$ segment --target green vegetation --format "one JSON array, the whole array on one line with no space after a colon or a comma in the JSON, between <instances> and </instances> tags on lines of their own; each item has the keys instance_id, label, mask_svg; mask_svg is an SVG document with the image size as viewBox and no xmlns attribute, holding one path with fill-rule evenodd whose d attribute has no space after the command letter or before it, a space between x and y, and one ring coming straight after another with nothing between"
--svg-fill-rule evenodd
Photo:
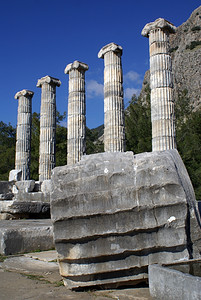
<instances>
[{"instance_id":1,"label":"green vegetation","mask_svg":"<svg viewBox=\"0 0 201 300\"><path fill-rule=\"evenodd\" d=\"M39 148L40 126L40 114L34 112L32 116L32 128L31 149L31 162L30 169L31 179L38 180L39 157ZM56 166L64 165L66 164L67 148L67 131L66 127L62 126L61 127L61 122L63 122L66 117L66 111L62 114L60 114L57 110L56 117L56 121L57 125L56 130Z\"/></svg>"},{"instance_id":2,"label":"green vegetation","mask_svg":"<svg viewBox=\"0 0 201 300\"><path fill-rule=\"evenodd\" d=\"M201 41L192 41L189 46L188 44L186 47L186 49L192 50L198 46L200 46L201 45Z\"/></svg>"},{"instance_id":3,"label":"green vegetation","mask_svg":"<svg viewBox=\"0 0 201 300\"><path fill-rule=\"evenodd\" d=\"M16 130L12 126L10 123L8 125L1 121L0 124L0 180L8 180L9 171L13 169L14 169L15 161L15 142Z\"/></svg>"},{"instance_id":4,"label":"green vegetation","mask_svg":"<svg viewBox=\"0 0 201 300\"><path fill-rule=\"evenodd\" d=\"M63 280L61 280L53 282L53 284L57 287L64 286L64 284Z\"/></svg>"},{"instance_id":5,"label":"green vegetation","mask_svg":"<svg viewBox=\"0 0 201 300\"><path fill-rule=\"evenodd\" d=\"M201 27L199 26L195 26L191 28L191 31L197 31L201 30Z\"/></svg>"},{"instance_id":6,"label":"green vegetation","mask_svg":"<svg viewBox=\"0 0 201 300\"><path fill-rule=\"evenodd\" d=\"M178 46L177 46L173 48L170 48L170 51L171 53L177 50L178 48Z\"/></svg>"},{"instance_id":7,"label":"green vegetation","mask_svg":"<svg viewBox=\"0 0 201 300\"><path fill-rule=\"evenodd\" d=\"M8 256L4 256L0 254L0 263L3 262L4 262L4 261L7 257Z\"/></svg>"},{"instance_id":8,"label":"green vegetation","mask_svg":"<svg viewBox=\"0 0 201 300\"><path fill-rule=\"evenodd\" d=\"M194 187L197 200L201 200L201 186L200 182L201 174L201 150L200 152L201 146L201 109L197 110L198 111L193 111L191 104L190 106L190 101L187 90L179 95L175 108L176 122L176 135L177 147L180 154L188 171L190 177Z\"/></svg>"},{"instance_id":9,"label":"green vegetation","mask_svg":"<svg viewBox=\"0 0 201 300\"><path fill-rule=\"evenodd\" d=\"M31 143L31 158L30 173L30 177L35 180L38 180L38 175L39 157L39 144L40 126L40 119L39 121L40 116L39 114L34 112L32 116L32 124Z\"/></svg>"},{"instance_id":10,"label":"green vegetation","mask_svg":"<svg viewBox=\"0 0 201 300\"><path fill-rule=\"evenodd\" d=\"M125 123L126 129L125 127L126 139L126 151L132 151L135 153L139 153L144 152L151 151L151 122L150 99L150 89L151 88L147 87L146 92L146 99L137 98L134 94L133 96L129 104L129 105L125 111Z\"/></svg>"},{"instance_id":11,"label":"green vegetation","mask_svg":"<svg viewBox=\"0 0 201 300\"><path fill-rule=\"evenodd\" d=\"M23 276L29 279L39 281L42 283L47 284L52 284L57 287L64 286L63 280L59 280L59 281L52 282L48 280L43 276L41 275L29 274L23 273L19 273Z\"/></svg>"},{"instance_id":12,"label":"green vegetation","mask_svg":"<svg viewBox=\"0 0 201 300\"><path fill-rule=\"evenodd\" d=\"M104 151L104 147L103 142L99 140L99 138L103 133L103 125L100 126L94 129L92 129L90 130L87 126L86 131L86 154L90 154L102 152Z\"/></svg>"}]
</instances>

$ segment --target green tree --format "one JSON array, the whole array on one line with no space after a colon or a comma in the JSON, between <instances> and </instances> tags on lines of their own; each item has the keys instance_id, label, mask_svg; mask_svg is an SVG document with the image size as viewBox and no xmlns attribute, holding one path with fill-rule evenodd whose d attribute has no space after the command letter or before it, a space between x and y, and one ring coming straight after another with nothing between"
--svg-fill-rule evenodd
<instances>
[{"instance_id":1,"label":"green tree","mask_svg":"<svg viewBox=\"0 0 201 300\"><path fill-rule=\"evenodd\" d=\"M188 96L188 91L186 90L179 94L176 103L175 101L176 131L177 148L187 169L188 172L195 190L196 199L201 199L201 183L200 185L201 172L201 109L194 111ZM133 96L128 107L125 111L126 138L127 150L131 150L135 153L139 153L147 151L151 151L151 124L150 101L150 93L148 88L146 98L144 101L134 95Z\"/></svg>"},{"instance_id":2,"label":"green tree","mask_svg":"<svg viewBox=\"0 0 201 300\"><path fill-rule=\"evenodd\" d=\"M140 98L135 95L134 94L128 106L125 111L125 123L126 143L126 151L132 151L135 153L139 153L144 152L151 151L151 123L150 100L150 89L147 87L145 100Z\"/></svg>"},{"instance_id":3,"label":"green tree","mask_svg":"<svg viewBox=\"0 0 201 300\"><path fill-rule=\"evenodd\" d=\"M39 160L39 144L40 126L40 114L35 112L32 115L32 122L31 141L31 155L30 174L30 178L36 180L38 180L38 176Z\"/></svg>"},{"instance_id":4,"label":"green tree","mask_svg":"<svg viewBox=\"0 0 201 300\"><path fill-rule=\"evenodd\" d=\"M56 124L57 122L56 131L56 166L59 166L66 165L67 161L67 130L66 126L62 126L61 124L63 123L66 118L66 112L65 112L62 114L60 114L57 110L56 119Z\"/></svg>"},{"instance_id":5,"label":"green tree","mask_svg":"<svg viewBox=\"0 0 201 300\"><path fill-rule=\"evenodd\" d=\"M90 154L102 152L104 151L104 147L103 142L99 140L99 125L98 129L88 129L90 128L86 127L86 154Z\"/></svg>"},{"instance_id":6,"label":"green tree","mask_svg":"<svg viewBox=\"0 0 201 300\"><path fill-rule=\"evenodd\" d=\"M66 165L67 155L67 128L61 125L61 121L62 123L66 117L66 111L62 114L60 114L57 110L56 115L56 125L57 123L56 130L56 166ZM31 178L35 180L38 180L39 160L39 153L40 125L40 114L34 112L32 116L32 129L31 150L31 164L30 168Z\"/></svg>"},{"instance_id":7,"label":"green tree","mask_svg":"<svg viewBox=\"0 0 201 300\"><path fill-rule=\"evenodd\" d=\"M0 122L0 180L8 180L8 178L10 170L14 169L15 165L15 141L16 129L9 123L8 125L1 121Z\"/></svg>"},{"instance_id":8,"label":"green tree","mask_svg":"<svg viewBox=\"0 0 201 300\"><path fill-rule=\"evenodd\" d=\"M194 111L188 96L188 91L184 90L178 97L175 107L176 123L176 134L177 148L182 158L187 169L193 185L195 192L197 200L201 200L201 186L200 182L201 174L201 109Z\"/></svg>"}]
</instances>

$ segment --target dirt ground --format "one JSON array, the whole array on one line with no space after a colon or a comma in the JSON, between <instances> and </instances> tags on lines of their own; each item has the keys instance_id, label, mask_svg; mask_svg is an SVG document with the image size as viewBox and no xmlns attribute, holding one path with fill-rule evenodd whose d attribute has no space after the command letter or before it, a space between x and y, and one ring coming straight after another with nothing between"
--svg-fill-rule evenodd
<instances>
[{"instance_id":1,"label":"dirt ground","mask_svg":"<svg viewBox=\"0 0 201 300\"><path fill-rule=\"evenodd\" d=\"M29 254L18 256L13 256L5 258L0 257L0 300L44 300L55 299L64 300L66 299L71 300L107 300L111 299L122 300L129 300L133 299L140 300L147 300L151 299L148 288L134 288L110 290L93 290L81 292L77 292L69 290L63 285L63 282L59 273L58 266L55 260L56 255L54 251L48 251L35 254Z\"/></svg>"}]
</instances>

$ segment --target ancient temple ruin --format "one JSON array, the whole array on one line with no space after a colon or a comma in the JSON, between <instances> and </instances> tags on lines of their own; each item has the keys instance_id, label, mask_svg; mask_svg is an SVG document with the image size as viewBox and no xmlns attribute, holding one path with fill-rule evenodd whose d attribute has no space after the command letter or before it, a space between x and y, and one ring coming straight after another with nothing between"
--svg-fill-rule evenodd
<instances>
[{"instance_id":1,"label":"ancient temple ruin","mask_svg":"<svg viewBox=\"0 0 201 300\"><path fill-rule=\"evenodd\" d=\"M150 48L151 97L152 133L152 152L134 155L133 152L125 152L125 138L122 65L121 63L122 47L112 42L99 51L98 58L104 58L104 141L105 153L85 155L86 108L85 97L85 73L88 69L88 65L77 60L67 65L65 72L69 77L68 120L68 162L66 166L55 167L56 89L61 84L60 80L47 76L38 80L37 86L42 88L41 100L39 181L30 180L29 175L31 104L32 92L24 90L15 95L19 102L16 152L16 170L11 171L10 181L1 183L0 217L4 218L42 216L50 214L50 204L55 246L58 253L60 273L67 287L73 289L88 287L114 287L148 281L148 265L158 263L170 263L176 260L187 260L200 257L201 221L193 188L185 167L176 148L175 138L174 107L171 62L169 51L168 34L175 32L175 26L163 19L158 19L154 22L147 24L141 33L149 38ZM51 233L49 224L48 231L48 239ZM18 145L27 145L26 152L24 147ZM21 115L22 110L25 114Z\"/></svg>"}]
</instances>

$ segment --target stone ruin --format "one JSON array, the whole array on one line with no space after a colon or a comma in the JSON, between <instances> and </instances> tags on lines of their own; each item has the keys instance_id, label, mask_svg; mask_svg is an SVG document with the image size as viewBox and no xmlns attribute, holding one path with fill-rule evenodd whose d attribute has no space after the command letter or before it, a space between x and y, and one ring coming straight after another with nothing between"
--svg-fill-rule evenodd
<instances>
[{"instance_id":1,"label":"stone ruin","mask_svg":"<svg viewBox=\"0 0 201 300\"><path fill-rule=\"evenodd\" d=\"M15 95L19 101L16 152L16 170L11 171L9 182L1 183L0 214L21 215L31 211L31 207L35 207L35 215L40 216L47 212L50 204L55 246L58 253L59 268L66 286L73 289L93 286L114 287L136 283L147 280L148 266L155 263L170 263L174 261L200 258L201 250L201 220L192 185L185 167L176 149L173 89L171 58L169 51L169 34L174 33L175 27L165 19L158 19L154 22L147 24L142 31L142 36L149 37L150 51L152 145L152 152L135 155L131 152L125 152L125 138L122 67L121 63L122 47L114 43L104 46L98 53L98 58L104 58L105 67L104 74L104 153L85 155L85 128L86 124L85 83L85 72L89 67L84 63L76 61L66 66L65 73L69 75L68 134L68 147L67 166L55 167L55 103L56 86L60 86L60 80L48 76L41 78L36 85L42 88L41 105L40 154L39 181L35 182L29 179L30 147L30 117L32 92L24 90Z\"/></svg>"},{"instance_id":2,"label":"stone ruin","mask_svg":"<svg viewBox=\"0 0 201 300\"><path fill-rule=\"evenodd\" d=\"M55 165L55 153L56 131L56 86L60 86L61 82L59 80L49 76L46 76L38 80L37 87L41 87L42 91L41 96L40 127L40 138L39 161L39 181L31 180L30 175L31 143L31 133L32 99L34 92L27 90L22 90L15 95L15 99L18 99L18 115L16 137L16 147L15 170L10 171L9 178L9 182L1 182L0 199L0 219L36 218L46 218L50 217L50 202L51 180L51 172Z\"/></svg>"}]
</instances>

